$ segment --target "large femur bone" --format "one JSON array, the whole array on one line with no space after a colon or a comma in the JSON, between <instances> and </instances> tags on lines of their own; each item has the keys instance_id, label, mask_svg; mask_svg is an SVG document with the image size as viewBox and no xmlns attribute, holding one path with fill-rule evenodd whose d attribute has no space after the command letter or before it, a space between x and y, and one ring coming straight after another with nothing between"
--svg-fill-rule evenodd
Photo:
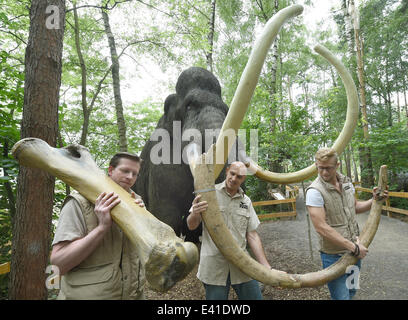
<instances>
[{"instance_id":1,"label":"large femur bone","mask_svg":"<svg viewBox=\"0 0 408 320\"><path fill-rule=\"evenodd\" d=\"M50 147L47 143L40 139L34 138L26 138L16 143L12 149L12 153L22 166L42 169L57 177L78 191L86 198L93 203L101 192L114 192L119 195L121 201L111 212L112 218L136 247L139 256L145 267L147 280L152 287L159 291L165 291L169 289L178 281L184 278L198 262L198 248L192 243L183 241L176 235L171 227L160 221L144 208L140 207L134 203L134 198L110 178L96 165L87 149L79 145L73 145L59 149Z\"/></svg>"},{"instance_id":2,"label":"large femur bone","mask_svg":"<svg viewBox=\"0 0 408 320\"><path fill-rule=\"evenodd\" d=\"M233 130L237 132L240 127L248 107L259 78L260 73L268 51L283 23L288 19L301 13L304 8L299 5L293 5L280 11L270 19L264 28L263 32L255 44L247 64L241 78L216 144L217 155L216 158L216 165L214 171L216 179L223 168L230 150L225 138ZM346 120L343 128L333 146L333 147L340 155L351 139L358 120L358 94L353 80L351 76L340 60L335 57L331 52L321 45L316 45L314 50L328 60L337 70L344 84L347 96L347 111ZM293 173L276 173L265 170L248 158L247 166L249 166L251 172L261 179L270 182L284 184L299 182L311 177L317 173L314 163L308 167Z\"/></svg>"},{"instance_id":3,"label":"large femur bone","mask_svg":"<svg viewBox=\"0 0 408 320\"><path fill-rule=\"evenodd\" d=\"M337 262L328 268L315 272L304 274L288 274L279 270L269 269L259 263L253 259L243 250L239 247L227 227L219 210L214 183L214 152L211 148L208 153L202 155L200 159L191 159L190 166L194 179L195 190L202 196L201 201L207 201L208 205L208 209L202 213L202 218L207 229L212 239L225 258L240 269L243 272L252 278L269 285L289 288L312 287L322 285L337 278L345 273L348 266L355 264L358 259L350 254L346 254ZM369 217L364 227L360 236L360 241L365 247L369 246L377 230L381 215L383 198L387 183L387 175L386 166L382 166L380 170L379 186L380 200L374 200ZM206 190L202 193L198 190Z\"/></svg>"}]
</instances>

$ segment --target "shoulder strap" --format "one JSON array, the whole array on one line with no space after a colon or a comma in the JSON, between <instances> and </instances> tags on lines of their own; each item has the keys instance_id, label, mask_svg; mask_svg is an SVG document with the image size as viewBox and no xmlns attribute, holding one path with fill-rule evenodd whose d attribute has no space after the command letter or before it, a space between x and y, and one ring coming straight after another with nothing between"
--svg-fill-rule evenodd
<instances>
[{"instance_id":1,"label":"shoulder strap","mask_svg":"<svg viewBox=\"0 0 408 320\"><path fill-rule=\"evenodd\" d=\"M73 193L67 196L64 202L63 207L69 200L73 199L76 200L80 207L86 224L87 231L88 233L94 229L97 226L98 222L96 215L94 213L94 205L88 200L80 194L77 192L73 192Z\"/></svg>"}]
</instances>

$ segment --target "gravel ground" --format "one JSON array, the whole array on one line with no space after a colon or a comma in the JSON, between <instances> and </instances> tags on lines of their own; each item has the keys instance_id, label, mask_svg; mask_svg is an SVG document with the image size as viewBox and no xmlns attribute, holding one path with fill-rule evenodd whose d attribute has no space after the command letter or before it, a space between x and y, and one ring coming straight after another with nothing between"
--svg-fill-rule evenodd
<instances>
[{"instance_id":1,"label":"gravel ground","mask_svg":"<svg viewBox=\"0 0 408 320\"><path fill-rule=\"evenodd\" d=\"M387 217L383 215L377 232L369 249L369 253L363 261L360 279L360 289L354 298L357 300L403 300L408 299L408 278L406 274L408 261L408 223L397 219ZM312 253L310 249L310 244L308 234L308 224L302 196L297 200L297 208L298 216L294 219L263 222L258 230L263 242L266 254L273 268L285 271L289 273L297 273L301 274L321 270L321 264L318 249L318 242L316 233L311 225L311 237ZM205 299L204 289L201 283L196 277L197 266L184 280L180 282L167 293L158 293L147 288L146 293L146 298L156 300L200 300ZM291 289L282 289L265 285L263 295L265 300L326 300L330 298L327 286L313 288ZM361 230L369 213L358 214L358 222ZM231 290L229 299L236 299L235 293Z\"/></svg>"}]
</instances>

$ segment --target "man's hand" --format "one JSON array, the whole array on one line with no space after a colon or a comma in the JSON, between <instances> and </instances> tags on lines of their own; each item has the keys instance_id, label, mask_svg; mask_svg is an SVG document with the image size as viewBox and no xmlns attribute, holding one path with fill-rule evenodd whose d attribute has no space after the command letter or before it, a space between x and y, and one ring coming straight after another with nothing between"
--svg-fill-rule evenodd
<instances>
[{"instance_id":1,"label":"man's hand","mask_svg":"<svg viewBox=\"0 0 408 320\"><path fill-rule=\"evenodd\" d=\"M118 197L114 192L108 193L104 192L99 195L95 202L95 207L94 211L98 219L98 226L102 227L103 230L106 230L110 228L112 224L112 219L110 213L110 211L121 201Z\"/></svg>"},{"instance_id":2,"label":"man's hand","mask_svg":"<svg viewBox=\"0 0 408 320\"><path fill-rule=\"evenodd\" d=\"M197 195L192 202L191 213L195 215L200 214L206 210L207 210L208 206L208 203L205 201L198 201L201 199L201 195Z\"/></svg>"},{"instance_id":3,"label":"man's hand","mask_svg":"<svg viewBox=\"0 0 408 320\"><path fill-rule=\"evenodd\" d=\"M134 202L141 207L145 207L145 205L142 199L143 198L136 198L138 197L132 190L131 195L131 197L136 200Z\"/></svg>"},{"instance_id":4,"label":"man's hand","mask_svg":"<svg viewBox=\"0 0 408 320\"><path fill-rule=\"evenodd\" d=\"M383 199L387 200L388 198L388 190L383 190L383 196L381 196L380 191L379 189L378 191L378 187L374 187L373 190L373 199L376 200L383 200Z\"/></svg>"},{"instance_id":5,"label":"man's hand","mask_svg":"<svg viewBox=\"0 0 408 320\"><path fill-rule=\"evenodd\" d=\"M374 187L372 192L373 196L372 198L365 201L359 201L355 200L355 209L357 214L359 213L363 213L368 211L371 209L372 205L375 200L380 201L388 198L388 190L379 190L379 188L378 187Z\"/></svg>"},{"instance_id":6,"label":"man's hand","mask_svg":"<svg viewBox=\"0 0 408 320\"><path fill-rule=\"evenodd\" d=\"M201 222L202 220L201 213L208 209L208 203L205 201L198 201L201 199L201 195L197 195L194 199L192 203L192 206L189 211L191 213L187 216L187 220L186 220L189 230L193 230L197 228Z\"/></svg>"},{"instance_id":7,"label":"man's hand","mask_svg":"<svg viewBox=\"0 0 408 320\"><path fill-rule=\"evenodd\" d=\"M145 207L145 205L142 199L135 199L135 203L139 205L141 207Z\"/></svg>"},{"instance_id":8,"label":"man's hand","mask_svg":"<svg viewBox=\"0 0 408 320\"><path fill-rule=\"evenodd\" d=\"M357 239L356 244L359 248L359 252L361 253L357 256L357 258L362 259L367 255L368 251L368 250L364 245L360 244L360 241L358 236Z\"/></svg>"}]
</instances>

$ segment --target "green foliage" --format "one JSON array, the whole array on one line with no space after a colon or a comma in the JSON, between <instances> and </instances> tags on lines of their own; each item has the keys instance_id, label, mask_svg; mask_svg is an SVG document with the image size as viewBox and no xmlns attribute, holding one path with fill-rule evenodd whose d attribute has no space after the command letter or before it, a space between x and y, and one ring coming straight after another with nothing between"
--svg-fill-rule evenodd
<instances>
[{"instance_id":1,"label":"green foliage","mask_svg":"<svg viewBox=\"0 0 408 320\"><path fill-rule=\"evenodd\" d=\"M406 124L401 122L389 127L373 129L370 136L370 141L368 145L371 148L374 167L378 168L382 165L387 165L388 169L392 176L400 172L408 172L408 159L406 155L408 154L408 130Z\"/></svg>"},{"instance_id":2,"label":"green foliage","mask_svg":"<svg viewBox=\"0 0 408 320\"><path fill-rule=\"evenodd\" d=\"M258 160L261 167L277 172L294 172L311 164L316 150L322 146L331 146L342 129L346 115L347 100L343 85L334 68L309 48L309 42L321 43L339 57L347 57L345 64L356 80L356 60L346 41L344 12L335 9L335 19L339 30L318 30L311 33L298 17L285 24L278 36L276 50L269 54L241 128L258 130ZM403 93L408 93L408 23L408 13L405 2L396 1L367 0L360 2L360 31L364 46L363 58L370 139L364 142L361 118L351 144L356 164L360 164L359 151L364 146L370 147L374 171L384 164L388 165L392 185L396 185L396 175L408 171L408 136ZM192 65L207 67L206 56L211 49L208 39L210 30L211 0L172 0L166 1L152 0L120 3L109 14L119 54L123 53L136 63L132 76L136 78L141 67L149 70L146 60L159 65L168 76L167 87L182 70ZM17 164L10 155L11 146L18 140L24 95L24 55L29 27L28 9L30 1L0 0L0 150L0 167L3 173L0 177L0 263L10 259L12 198L16 197ZM87 8L78 9L81 47L87 70L87 101L89 106L100 84L101 90L94 103L90 119L87 146L99 166L106 167L109 159L118 149L118 135L111 83L109 51L99 8ZM257 0L217 0L213 48L214 72L221 84L224 101L230 104L256 38L267 19L276 12L275 1ZM63 145L79 143L84 117L81 105L81 70L75 46L73 12L68 12L66 17L59 115L60 132ZM163 112L163 102L155 96L138 103L124 103L124 112L127 128L128 150L139 154ZM246 189L253 201L269 199L268 189L277 187L251 176L246 180ZM55 191L54 223L66 193L66 186L57 179ZM7 290L4 278L0 280L0 298ZM295 1L279 0L278 10ZM393 199L395 206L406 206L405 202ZM400 94L400 110L396 106L395 95ZM121 76L128 66L121 62ZM77 1L77 7L85 5L88 1ZM318 3L309 0L305 3Z\"/></svg>"},{"instance_id":3,"label":"green foliage","mask_svg":"<svg viewBox=\"0 0 408 320\"><path fill-rule=\"evenodd\" d=\"M145 144L148 140L151 134L154 130L160 118L163 114L163 103L155 103L148 100L141 103L135 105L130 108L129 109L126 116L126 122L131 130L128 130L129 151L135 153L140 154Z\"/></svg>"},{"instance_id":4,"label":"green foliage","mask_svg":"<svg viewBox=\"0 0 408 320\"><path fill-rule=\"evenodd\" d=\"M23 67L24 54L23 50L27 32L27 17L28 13L25 9L14 2L6 2L0 1L0 118L0 235L0 264L10 261L11 253L12 224L13 214L15 212L16 184L18 169L17 163L11 156L10 151L15 142L19 141L20 133L20 129L19 120L21 117L24 95L23 88L24 76ZM4 275L0 275L0 299L7 298L8 282L8 274ZM15 19L14 16L19 16L19 19ZM6 30L7 32L1 32L1 30Z\"/></svg>"}]
</instances>

